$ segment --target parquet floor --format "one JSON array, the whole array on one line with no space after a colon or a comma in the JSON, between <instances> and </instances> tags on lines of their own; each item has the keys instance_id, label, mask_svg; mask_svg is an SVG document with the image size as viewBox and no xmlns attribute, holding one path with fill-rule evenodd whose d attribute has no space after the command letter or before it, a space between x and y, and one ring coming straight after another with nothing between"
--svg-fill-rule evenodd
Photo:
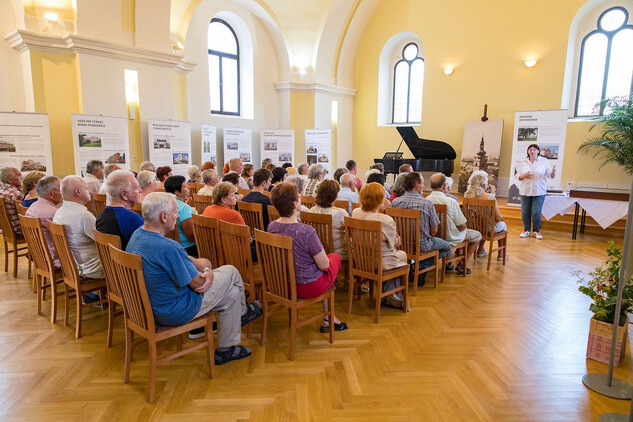
<instances>
[{"instance_id":1,"label":"parquet floor","mask_svg":"<svg viewBox=\"0 0 633 422\"><path fill-rule=\"evenodd\" d=\"M607 366L584 358L589 322L588 299L579 293L571 270L590 270L604 259L607 236L582 235L578 241L571 241L569 233L545 232L546 240L518 239L518 228L511 228L508 263L505 269L495 261L487 273L482 259L472 265L473 274L464 279L450 274L437 291L426 287L411 299L411 313L384 308L379 326L373 323L366 297L355 303L352 316L344 313L345 291L337 292L337 313L352 328L335 336L334 346L313 326L298 330L296 361L287 361L288 333L287 314L282 312L272 320L267 347L261 348L257 342L260 324L256 323L254 338L242 342L253 348L252 358L218 367L216 380L209 380L203 350L158 368L157 395L154 406L146 403L148 371L146 344L137 347L129 385L123 385L124 339L120 321L115 331L113 348L106 349L107 314L95 309L87 314L83 338L75 341L72 328L50 323L48 317L35 315L36 300L22 264L18 280L0 271L0 420L72 421L77 420L154 420L275 421L279 420L364 421L416 420L425 421L595 421L604 412L628 413L630 402L605 398L584 388L580 379L587 372L607 373ZM632 383L630 350L615 375ZM172 350L176 344L168 342L162 347Z\"/></svg>"}]
</instances>

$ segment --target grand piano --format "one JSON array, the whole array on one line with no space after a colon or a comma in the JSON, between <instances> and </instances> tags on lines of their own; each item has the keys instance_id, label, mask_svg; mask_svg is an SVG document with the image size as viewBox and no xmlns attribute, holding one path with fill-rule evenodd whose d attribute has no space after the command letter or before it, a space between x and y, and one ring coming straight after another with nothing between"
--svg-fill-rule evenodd
<instances>
[{"instance_id":1,"label":"grand piano","mask_svg":"<svg viewBox=\"0 0 633 422\"><path fill-rule=\"evenodd\" d=\"M454 170L454 161L456 158L456 153L452 146L442 141L438 141L419 138L413 127L396 127L402 139L396 152L387 152L383 158L378 158L374 159L374 163L382 163L385 168L385 174L398 174L398 168L403 164L410 164L415 171L441 172L448 176L452 174ZM403 159L400 149L403 140L415 158L413 159Z\"/></svg>"}]
</instances>

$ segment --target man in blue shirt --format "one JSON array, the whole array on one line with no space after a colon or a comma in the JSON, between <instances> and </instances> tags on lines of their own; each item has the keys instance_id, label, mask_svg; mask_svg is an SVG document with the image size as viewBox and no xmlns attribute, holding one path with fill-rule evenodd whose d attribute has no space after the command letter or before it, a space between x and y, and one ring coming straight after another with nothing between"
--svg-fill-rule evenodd
<instances>
[{"instance_id":1,"label":"man in blue shirt","mask_svg":"<svg viewBox=\"0 0 633 422\"><path fill-rule=\"evenodd\" d=\"M239 345L241 338L241 327L260 316L262 311L260 303L256 301L247 306L245 299L243 282L236 268L228 265L213 269L207 259L189 257L183 247L177 242L164 236L174 228L178 216L178 207L172 195L165 193L156 192L147 196L143 202L142 209L144 225L135 231L128 244L127 251L142 256L144 278L155 319L158 324L169 326L181 325L208 313L212 309L218 311L218 347L215 352L215 364L220 365L233 360L245 358L251 354L251 350Z\"/></svg>"},{"instance_id":2,"label":"man in blue shirt","mask_svg":"<svg viewBox=\"0 0 633 422\"><path fill-rule=\"evenodd\" d=\"M350 216L352 212L352 203L359 203L359 195L355 192L356 186L355 180L355 176L349 173L344 173L340 178L341 189L340 190L337 197L337 200L345 200L349 202L348 212Z\"/></svg>"}]
</instances>

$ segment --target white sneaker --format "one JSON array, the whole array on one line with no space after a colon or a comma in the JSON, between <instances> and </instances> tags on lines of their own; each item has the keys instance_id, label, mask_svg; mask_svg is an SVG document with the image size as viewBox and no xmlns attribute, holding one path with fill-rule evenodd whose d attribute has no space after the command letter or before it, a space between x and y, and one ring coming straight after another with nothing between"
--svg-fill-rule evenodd
<instances>
[{"instance_id":1,"label":"white sneaker","mask_svg":"<svg viewBox=\"0 0 633 422\"><path fill-rule=\"evenodd\" d=\"M537 231L534 233L534 237L539 240L542 240L543 238L543 236L539 233L541 232Z\"/></svg>"},{"instance_id":2,"label":"white sneaker","mask_svg":"<svg viewBox=\"0 0 633 422\"><path fill-rule=\"evenodd\" d=\"M519 237L522 238L526 238L530 236L530 232L528 231L523 231L525 232L521 233Z\"/></svg>"}]
</instances>

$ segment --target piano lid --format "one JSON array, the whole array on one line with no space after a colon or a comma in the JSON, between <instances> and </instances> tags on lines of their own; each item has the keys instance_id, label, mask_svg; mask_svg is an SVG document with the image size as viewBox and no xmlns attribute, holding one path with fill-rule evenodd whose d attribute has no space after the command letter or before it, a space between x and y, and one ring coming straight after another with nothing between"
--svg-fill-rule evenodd
<instances>
[{"instance_id":1,"label":"piano lid","mask_svg":"<svg viewBox=\"0 0 633 422\"><path fill-rule=\"evenodd\" d=\"M452 146L442 141L430 140L419 138L413 127L397 127L397 129L415 158L432 159L445 159L452 160L456 159L456 153Z\"/></svg>"}]
</instances>

